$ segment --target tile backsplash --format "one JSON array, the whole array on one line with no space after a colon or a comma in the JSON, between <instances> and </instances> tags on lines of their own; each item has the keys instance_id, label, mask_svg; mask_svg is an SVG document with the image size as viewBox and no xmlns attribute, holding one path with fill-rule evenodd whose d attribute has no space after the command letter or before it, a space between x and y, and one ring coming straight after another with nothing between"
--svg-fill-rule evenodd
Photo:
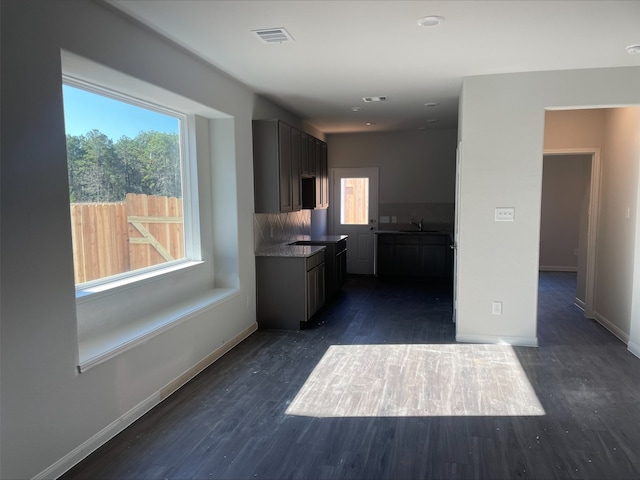
<instances>
[{"instance_id":1,"label":"tile backsplash","mask_svg":"<svg viewBox=\"0 0 640 480\"><path fill-rule=\"evenodd\" d=\"M254 214L254 247L255 251L266 246L277 244L288 243L295 241L302 235L310 235L311 229L311 215L310 210L303 210L295 212L276 214Z\"/></svg>"}]
</instances>

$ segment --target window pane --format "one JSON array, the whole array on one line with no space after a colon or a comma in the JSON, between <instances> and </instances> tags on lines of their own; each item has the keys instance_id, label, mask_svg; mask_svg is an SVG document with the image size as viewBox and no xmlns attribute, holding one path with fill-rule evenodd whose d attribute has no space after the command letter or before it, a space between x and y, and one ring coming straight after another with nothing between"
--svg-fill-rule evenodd
<instances>
[{"instance_id":1,"label":"window pane","mask_svg":"<svg viewBox=\"0 0 640 480\"><path fill-rule=\"evenodd\" d=\"M67 85L63 85L64 103L75 278L76 284L87 282L185 258L179 118Z\"/></svg>"},{"instance_id":2,"label":"window pane","mask_svg":"<svg viewBox=\"0 0 640 480\"><path fill-rule=\"evenodd\" d=\"M367 225L369 213L369 178L341 178L341 224L348 225Z\"/></svg>"}]
</instances>

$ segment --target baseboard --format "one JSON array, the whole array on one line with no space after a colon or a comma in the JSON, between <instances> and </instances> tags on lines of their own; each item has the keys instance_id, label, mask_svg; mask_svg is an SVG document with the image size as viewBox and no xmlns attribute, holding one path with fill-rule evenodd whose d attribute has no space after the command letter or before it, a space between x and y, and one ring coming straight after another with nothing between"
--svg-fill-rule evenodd
<instances>
[{"instance_id":1,"label":"baseboard","mask_svg":"<svg viewBox=\"0 0 640 480\"><path fill-rule=\"evenodd\" d=\"M586 305L583 301L576 297L575 297L574 301L574 305L584 312L585 310Z\"/></svg>"},{"instance_id":2,"label":"baseboard","mask_svg":"<svg viewBox=\"0 0 640 480\"><path fill-rule=\"evenodd\" d=\"M34 477L33 480L58 478L93 452L106 443L168 397L214 362L257 330L258 326L254 323L217 349L202 360L120 417L49 467Z\"/></svg>"},{"instance_id":3,"label":"baseboard","mask_svg":"<svg viewBox=\"0 0 640 480\"><path fill-rule=\"evenodd\" d=\"M539 271L560 272L577 272L577 267L567 266L541 266L543 265L539 266Z\"/></svg>"},{"instance_id":4,"label":"baseboard","mask_svg":"<svg viewBox=\"0 0 640 480\"><path fill-rule=\"evenodd\" d=\"M517 346L538 347L538 342L537 337L524 337L504 336L482 335L466 335L458 334L456 337L456 341L460 343L496 344L503 344Z\"/></svg>"},{"instance_id":5,"label":"baseboard","mask_svg":"<svg viewBox=\"0 0 640 480\"><path fill-rule=\"evenodd\" d=\"M630 341L627 345L629 351L634 355L639 358L640 358L640 346Z\"/></svg>"},{"instance_id":6,"label":"baseboard","mask_svg":"<svg viewBox=\"0 0 640 480\"><path fill-rule=\"evenodd\" d=\"M600 314L594 311L594 319L600 324L614 335L619 339L626 344L629 344L630 336L614 324Z\"/></svg>"}]
</instances>

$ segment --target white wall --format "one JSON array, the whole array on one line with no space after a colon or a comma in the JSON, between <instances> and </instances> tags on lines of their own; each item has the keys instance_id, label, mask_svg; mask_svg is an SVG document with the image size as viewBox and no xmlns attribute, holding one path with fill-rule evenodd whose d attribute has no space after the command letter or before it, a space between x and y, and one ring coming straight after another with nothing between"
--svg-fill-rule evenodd
<instances>
[{"instance_id":1,"label":"white wall","mask_svg":"<svg viewBox=\"0 0 640 480\"><path fill-rule=\"evenodd\" d=\"M2 73L1 256L1 417L0 478L30 478L44 471L56 475L87 452L73 451L129 412L135 416L168 384L234 337L255 324L255 268L253 250L253 183L251 121L254 115L286 118L294 124L300 121L258 97L237 82L104 5L92 2L3 2L1 14ZM214 227L216 257L237 264L241 293L82 374L77 374L77 338L61 84L61 48L233 116L233 123L221 121L220 128L232 128L235 142L235 171L218 172L213 164L211 174L237 182L234 188L212 192L217 205L237 205L237 232ZM238 241L237 259L224 259L224 241ZM221 212L213 205L213 216ZM236 199L224 195L235 192Z\"/></svg>"},{"instance_id":2,"label":"white wall","mask_svg":"<svg viewBox=\"0 0 640 480\"><path fill-rule=\"evenodd\" d=\"M636 212L640 150L638 143L638 133L640 129L640 106L635 108L609 109L605 111L605 119L600 212L597 244L597 270L595 300L596 319L603 323L624 341L628 343L631 326L631 311L633 284L634 253L640 255L635 249Z\"/></svg>"},{"instance_id":3,"label":"white wall","mask_svg":"<svg viewBox=\"0 0 640 480\"><path fill-rule=\"evenodd\" d=\"M462 147L461 169L460 224L458 251L458 307L457 338L462 341L505 341L510 343L537 345L536 316L537 310L538 256L545 109L628 105L640 103L640 67L580 70L493 75L469 77L464 80L460 124ZM495 207L515 207L515 222L494 222ZM491 314L492 301L503 301L503 314L499 316Z\"/></svg>"}]
</instances>

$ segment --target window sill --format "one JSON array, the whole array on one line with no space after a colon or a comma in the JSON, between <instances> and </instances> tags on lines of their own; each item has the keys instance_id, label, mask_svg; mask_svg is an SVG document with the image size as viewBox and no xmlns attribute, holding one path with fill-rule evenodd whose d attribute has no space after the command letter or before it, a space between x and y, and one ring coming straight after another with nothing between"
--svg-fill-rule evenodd
<instances>
[{"instance_id":1,"label":"window sill","mask_svg":"<svg viewBox=\"0 0 640 480\"><path fill-rule=\"evenodd\" d=\"M152 282L164 277L196 267L204 263L203 261L186 261L161 268L156 268L149 271L120 278L108 282L91 285L77 287L76 292L76 303L82 303L89 302L108 295L119 293L146 283Z\"/></svg>"},{"instance_id":2,"label":"window sill","mask_svg":"<svg viewBox=\"0 0 640 480\"><path fill-rule=\"evenodd\" d=\"M183 322L200 314L219 303L236 295L240 291L234 287L229 289L215 289L204 294L166 309L144 318L134 321L122 326L116 330L84 340L79 343L79 356L78 371L82 373L118 355Z\"/></svg>"}]
</instances>

